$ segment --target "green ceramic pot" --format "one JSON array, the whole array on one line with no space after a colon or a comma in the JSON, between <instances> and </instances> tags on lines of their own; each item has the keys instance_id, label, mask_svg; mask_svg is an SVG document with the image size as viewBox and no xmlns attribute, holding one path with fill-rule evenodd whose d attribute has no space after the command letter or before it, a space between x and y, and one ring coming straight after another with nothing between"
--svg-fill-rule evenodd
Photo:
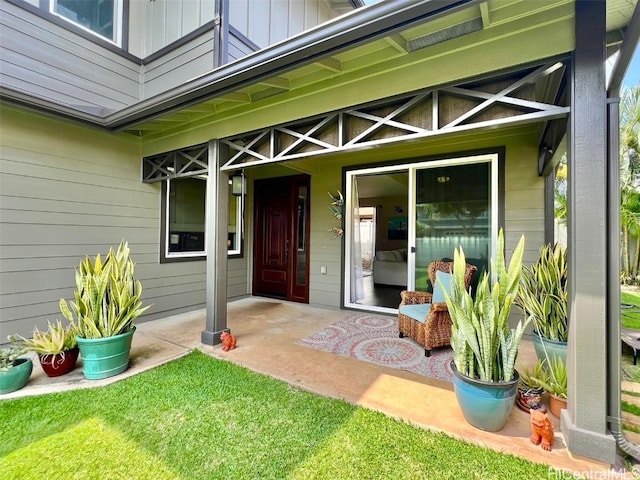
<instances>
[{"instance_id":1,"label":"green ceramic pot","mask_svg":"<svg viewBox=\"0 0 640 480\"><path fill-rule=\"evenodd\" d=\"M566 365L567 347L567 342L556 341L542 337L535 331L533 333L533 342L536 353L539 360L544 362L546 360L545 353L545 349L550 359L554 356L560 356Z\"/></svg>"},{"instance_id":2,"label":"green ceramic pot","mask_svg":"<svg viewBox=\"0 0 640 480\"><path fill-rule=\"evenodd\" d=\"M33 363L31 359L27 358L19 358L14 361L14 366L7 370L0 371L0 394L4 394L19 390L27 384L33 369Z\"/></svg>"},{"instance_id":3,"label":"green ceramic pot","mask_svg":"<svg viewBox=\"0 0 640 480\"><path fill-rule=\"evenodd\" d=\"M83 369L83 373L86 379L94 380L107 378L118 374L126 370L129 364L129 357L133 335L136 327L125 333L109 337L92 339L87 339L80 337L76 337L82 360Z\"/></svg>"}]
</instances>

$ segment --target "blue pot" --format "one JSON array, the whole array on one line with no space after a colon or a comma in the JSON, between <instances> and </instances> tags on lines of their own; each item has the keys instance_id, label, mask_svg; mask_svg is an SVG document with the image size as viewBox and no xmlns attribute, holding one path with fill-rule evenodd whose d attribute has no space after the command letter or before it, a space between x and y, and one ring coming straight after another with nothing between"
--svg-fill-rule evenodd
<instances>
[{"instance_id":1,"label":"blue pot","mask_svg":"<svg viewBox=\"0 0 640 480\"><path fill-rule=\"evenodd\" d=\"M87 339L80 337L76 337L82 360L83 368L83 373L86 379L94 380L107 378L118 374L126 370L129 364L129 357L133 335L136 327L125 333L109 337L91 339Z\"/></svg>"},{"instance_id":2,"label":"blue pot","mask_svg":"<svg viewBox=\"0 0 640 480\"><path fill-rule=\"evenodd\" d=\"M515 402L519 377L518 373L514 370L514 379L509 382L487 382L470 378L457 371L453 359L450 366L454 374L453 381L455 394L464 416L468 423L479 429L492 432L499 431L504 427Z\"/></svg>"},{"instance_id":3,"label":"blue pot","mask_svg":"<svg viewBox=\"0 0 640 480\"><path fill-rule=\"evenodd\" d=\"M0 394L4 394L19 390L26 385L32 372L33 366L32 360L28 358L19 358L14 361L14 366L4 371L0 371Z\"/></svg>"},{"instance_id":4,"label":"blue pot","mask_svg":"<svg viewBox=\"0 0 640 480\"><path fill-rule=\"evenodd\" d=\"M567 342L556 341L542 337L536 332L534 331L532 336L535 350L538 359L543 362L546 360L545 349L550 359L554 356L560 356L566 365L567 347Z\"/></svg>"}]
</instances>

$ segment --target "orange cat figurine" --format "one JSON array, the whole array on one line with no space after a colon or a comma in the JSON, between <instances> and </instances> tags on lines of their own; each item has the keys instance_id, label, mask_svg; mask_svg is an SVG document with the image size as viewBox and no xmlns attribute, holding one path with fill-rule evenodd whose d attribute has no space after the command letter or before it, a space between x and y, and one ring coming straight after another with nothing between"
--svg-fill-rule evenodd
<instances>
[{"instance_id":1,"label":"orange cat figurine","mask_svg":"<svg viewBox=\"0 0 640 480\"><path fill-rule=\"evenodd\" d=\"M536 445L541 444L541 447L545 450L550 451L552 447L554 435L554 431L552 423L547 414L541 411L530 409L532 434L530 438L531 442Z\"/></svg>"},{"instance_id":2,"label":"orange cat figurine","mask_svg":"<svg viewBox=\"0 0 640 480\"><path fill-rule=\"evenodd\" d=\"M237 342L236 337L229 332L225 331L221 333L220 338L221 341L223 346L222 349L224 351L228 351L233 349L236 348L236 344Z\"/></svg>"}]
</instances>

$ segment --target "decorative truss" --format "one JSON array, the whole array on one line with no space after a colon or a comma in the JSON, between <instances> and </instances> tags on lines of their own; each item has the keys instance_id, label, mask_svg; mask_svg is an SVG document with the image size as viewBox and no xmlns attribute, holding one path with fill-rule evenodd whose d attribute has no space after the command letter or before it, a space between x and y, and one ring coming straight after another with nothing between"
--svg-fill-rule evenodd
<instances>
[{"instance_id":1,"label":"decorative truss","mask_svg":"<svg viewBox=\"0 0 640 480\"><path fill-rule=\"evenodd\" d=\"M152 183L170 179L206 175L208 170L208 144L202 144L196 146L143 158L143 183Z\"/></svg>"},{"instance_id":2,"label":"decorative truss","mask_svg":"<svg viewBox=\"0 0 640 480\"><path fill-rule=\"evenodd\" d=\"M536 83L547 85L555 84L564 71L564 63L558 62L522 72L504 78L440 88L331 113L228 138L221 141L229 150L226 162L222 165L221 170L227 170L342 151L364 148L404 140L417 139L474 129L530 123L566 117L571 108L554 103L544 103L536 100Z\"/></svg>"}]
</instances>

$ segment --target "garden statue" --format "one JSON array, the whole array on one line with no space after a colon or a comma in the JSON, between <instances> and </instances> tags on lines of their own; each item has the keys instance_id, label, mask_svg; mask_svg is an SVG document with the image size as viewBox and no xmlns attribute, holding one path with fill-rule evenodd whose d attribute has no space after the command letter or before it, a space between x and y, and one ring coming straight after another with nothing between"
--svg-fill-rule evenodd
<instances>
[{"instance_id":1,"label":"garden statue","mask_svg":"<svg viewBox=\"0 0 640 480\"><path fill-rule=\"evenodd\" d=\"M549 418L547 413L534 409L530 409L532 434L530 438L531 442L536 445L540 444L543 449L550 451L552 447L554 435L554 431L553 426Z\"/></svg>"},{"instance_id":2,"label":"garden statue","mask_svg":"<svg viewBox=\"0 0 640 480\"><path fill-rule=\"evenodd\" d=\"M221 333L220 338L221 341L223 346L222 349L224 351L228 351L233 349L236 348L236 344L237 342L236 337L229 332L225 331Z\"/></svg>"}]
</instances>

